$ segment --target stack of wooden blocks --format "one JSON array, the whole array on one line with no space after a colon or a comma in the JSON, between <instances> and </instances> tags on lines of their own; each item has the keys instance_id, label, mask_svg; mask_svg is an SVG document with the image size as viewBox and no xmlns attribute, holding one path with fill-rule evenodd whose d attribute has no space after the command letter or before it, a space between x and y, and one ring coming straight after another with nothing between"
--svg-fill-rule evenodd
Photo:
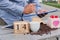
<instances>
[{"instance_id":1,"label":"stack of wooden blocks","mask_svg":"<svg viewBox=\"0 0 60 40\"><path fill-rule=\"evenodd\" d=\"M45 24L46 24L41 18L37 17L33 17L32 20L32 21L36 22L40 22L41 24L41 22Z\"/></svg>"}]
</instances>

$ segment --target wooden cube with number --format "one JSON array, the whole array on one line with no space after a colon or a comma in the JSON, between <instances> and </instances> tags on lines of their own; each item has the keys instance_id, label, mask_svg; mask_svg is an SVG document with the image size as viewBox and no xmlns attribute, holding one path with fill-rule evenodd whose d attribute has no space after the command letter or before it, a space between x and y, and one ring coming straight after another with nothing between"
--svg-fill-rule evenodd
<instances>
[{"instance_id":1,"label":"wooden cube with number","mask_svg":"<svg viewBox=\"0 0 60 40\"><path fill-rule=\"evenodd\" d=\"M15 22L14 23L14 33L22 34L26 34L30 32L30 26L28 22L22 21L17 21Z\"/></svg>"},{"instance_id":2,"label":"wooden cube with number","mask_svg":"<svg viewBox=\"0 0 60 40\"><path fill-rule=\"evenodd\" d=\"M37 22L41 22L39 23L43 22L45 25L45 23L41 18L37 17L33 17L32 20L32 21Z\"/></svg>"}]
</instances>

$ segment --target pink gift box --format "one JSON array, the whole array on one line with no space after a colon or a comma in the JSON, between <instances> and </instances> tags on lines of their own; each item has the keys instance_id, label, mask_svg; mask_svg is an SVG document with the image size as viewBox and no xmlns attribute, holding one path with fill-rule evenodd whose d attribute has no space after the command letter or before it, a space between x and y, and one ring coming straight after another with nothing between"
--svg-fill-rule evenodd
<instances>
[{"instance_id":1,"label":"pink gift box","mask_svg":"<svg viewBox=\"0 0 60 40\"><path fill-rule=\"evenodd\" d=\"M50 26L52 28L60 28L60 18L58 16L52 15L48 18L48 26Z\"/></svg>"}]
</instances>

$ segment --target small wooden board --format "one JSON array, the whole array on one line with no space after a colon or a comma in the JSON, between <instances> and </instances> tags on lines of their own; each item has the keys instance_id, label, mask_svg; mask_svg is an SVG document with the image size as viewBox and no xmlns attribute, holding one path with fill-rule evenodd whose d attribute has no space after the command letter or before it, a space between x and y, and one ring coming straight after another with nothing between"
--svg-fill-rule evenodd
<instances>
[{"instance_id":1,"label":"small wooden board","mask_svg":"<svg viewBox=\"0 0 60 40\"><path fill-rule=\"evenodd\" d=\"M24 21L16 21L18 22L14 22L14 33L25 34L29 33L30 31L29 23Z\"/></svg>"}]
</instances>

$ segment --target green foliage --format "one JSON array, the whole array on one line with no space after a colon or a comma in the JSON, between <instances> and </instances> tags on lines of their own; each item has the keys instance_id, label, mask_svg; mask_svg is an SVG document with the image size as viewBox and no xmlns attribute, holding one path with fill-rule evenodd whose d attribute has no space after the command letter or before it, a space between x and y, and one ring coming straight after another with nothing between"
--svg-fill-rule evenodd
<instances>
[{"instance_id":1,"label":"green foliage","mask_svg":"<svg viewBox=\"0 0 60 40\"><path fill-rule=\"evenodd\" d=\"M44 2L44 4L49 5L55 7L60 8L60 4L59 4L56 2Z\"/></svg>"}]
</instances>

